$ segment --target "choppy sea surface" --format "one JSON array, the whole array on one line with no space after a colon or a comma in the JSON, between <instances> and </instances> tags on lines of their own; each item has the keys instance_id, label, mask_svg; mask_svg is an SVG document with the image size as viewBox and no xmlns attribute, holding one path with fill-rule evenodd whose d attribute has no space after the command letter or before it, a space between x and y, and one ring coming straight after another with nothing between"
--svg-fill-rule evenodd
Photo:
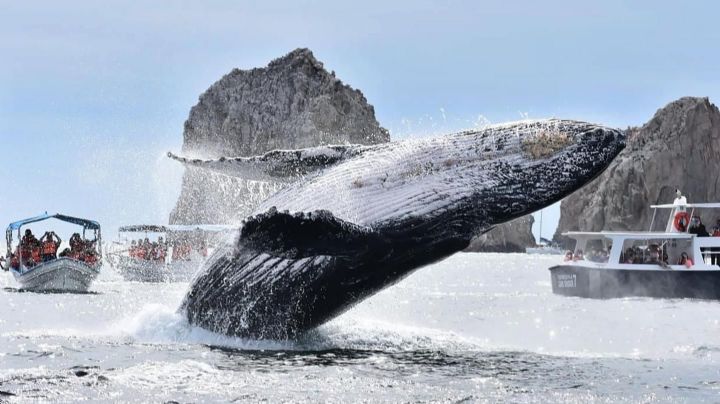
<instances>
[{"instance_id":1,"label":"choppy sea surface","mask_svg":"<svg viewBox=\"0 0 720 404\"><path fill-rule=\"evenodd\" d=\"M150 284L126 282L106 267L89 295L19 293L10 274L0 273L0 402L128 401L167 402L541 402L720 402L720 302L636 298L593 301L552 295L548 267L560 261L560 257L517 254L460 254L421 270L298 341L258 341L224 337L188 325L176 310L188 287L187 283Z\"/></svg>"}]
</instances>

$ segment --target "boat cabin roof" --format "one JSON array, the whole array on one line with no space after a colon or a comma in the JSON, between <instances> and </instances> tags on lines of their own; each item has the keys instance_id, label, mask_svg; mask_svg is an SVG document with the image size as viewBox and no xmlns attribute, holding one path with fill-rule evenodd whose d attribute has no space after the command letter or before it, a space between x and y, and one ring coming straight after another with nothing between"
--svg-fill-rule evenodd
<instances>
[{"instance_id":1,"label":"boat cabin roof","mask_svg":"<svg viewBox=\"0 0 720 404\"><path fill-rule=\"evenodd\" d=\"M54 218L66 222L81 226L87 229L98 230L100 229L100 224L96 221L80 218L65 215L57 213L55 214L49 214L47 213L34 217L14 222L9 225L7 229L8 232L16 230L27 224L38 222Z\"/></svg>"},{"instance_id":2,"label":"boat cabin roof","mask_svg":"<svg viewBox=\"0 0 720 404\"><path fill-rule=\"evenodd\" d=\"M668 204L650 205L651 208L668 209L672 209L680 207L691 208L720 208L720 203L694 203L690 204L679 205L673 204Z\"/></svg>"},{"instance_id":3,"label":"boat cabin roof","mask_svg":"<svg viewBox=\"0 0 720 404\"><path fill-rule=\"evenodd\" d=\"M684 233L649 232L631 232L611 231L589 232L570 231L561 234L574 239L586 239L596 237L613 238L634 239L632 238L643 239L677 239L681 238L688 239L694 236L694 234Z\"/></svg>"}]
</instances>

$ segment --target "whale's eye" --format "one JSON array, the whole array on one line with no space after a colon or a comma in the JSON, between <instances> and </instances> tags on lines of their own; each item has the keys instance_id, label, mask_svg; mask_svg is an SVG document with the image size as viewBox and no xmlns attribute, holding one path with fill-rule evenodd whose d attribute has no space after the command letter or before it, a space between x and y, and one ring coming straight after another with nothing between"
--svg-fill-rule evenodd
<instances>
[{"instance_id":1,"label":"whale's eye","mask_svg":"<svg viewBox=\"0 0 720 404\"><path fill-rule=\"evenodd\" d=\"M528 154L531 158L536 159L546 158L551 156L561 150L570 145L574 142L571 136L566 133L556 129L547 129L545 130L541 130L528 136L523 139L521 147L524 152Z\"/></svg>"}]
</instances>

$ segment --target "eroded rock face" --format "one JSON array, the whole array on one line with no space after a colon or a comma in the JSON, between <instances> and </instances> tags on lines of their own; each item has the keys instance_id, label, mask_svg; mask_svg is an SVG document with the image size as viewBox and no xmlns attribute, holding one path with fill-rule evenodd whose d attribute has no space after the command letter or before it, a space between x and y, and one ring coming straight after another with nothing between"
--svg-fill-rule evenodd
<instances>
[{"instance_id":1,"label":"eroded rock face","mask_svg":"<svg viewBox=\"0 0 720 404\"><path fill-rule=\"evenodd\" d=\"M216 158L222 156L254 156L276 149L294 149L329 144L372 144L389 141L389 134L376 120L374 110L360 91L343 84L333 73L327 71L308 49L296 49L287 55L271 62L267 67L248 70L235 69L214 84L200 96L198 104L193 107L185 124L183 150L184 155L205 158ZM237 180L223 175L188 169L184 176L181 194L169 222L179 224L216 223L232 223L241 219L261 200L276 189L274 185Z\"/></svg>"},{"instance_id":2,"label":"eroded rock face","mask_svg":"<svg viewBox=\"0 0 720 404\"><path fill-rule=\"evenodd\" d=\"M659 110L651 120L640 128L630 128L627 132L627 146L603 174L580 190L562 201L560 222L555 237L557 241L568 243L561 235L562 232L574 230L595 231L606 230L649 230L653 212L648 205L673 202L675 188L681 189L691 203L720 201L720 178L717 174L720 170L720 110L706 98L684 97L671 103ZM653 230L663 230L667 220L669 212L656 218ZM709 227L719 218L701 213L703 222Z\"/></svg>"},{"instance_id":3,"label":"eroded rock face","mask_svg":"<svg viewBox=\"0 0 720 404\"><path fill-rule=\"evenodd\" d=\"M526 247L535 246L535 240L531 231L534 220L533 215L527 215L506 223L495 228L489 232L474 238L466 250L466 252L525 252Z\"/></svg>"}]
</instances>

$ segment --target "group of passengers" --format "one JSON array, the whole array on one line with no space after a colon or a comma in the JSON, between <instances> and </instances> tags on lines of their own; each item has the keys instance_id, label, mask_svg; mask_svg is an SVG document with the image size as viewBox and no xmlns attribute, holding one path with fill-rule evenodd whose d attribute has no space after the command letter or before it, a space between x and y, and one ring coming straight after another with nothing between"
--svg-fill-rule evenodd
<instances>
[{"instance_id":1,"label":"group of passengers","mask_svg":"<svg viewBox=\"0 0 720 404\"><path fill-rule=\"evenodd\" d=\"M95 241L88 240L81 238L80 233L74 233L69 240L69 248L66 248L58 254L62 240L54 231L45 232L39 239L34 235L30 229L26 229L25 233L15 251L10 257L10 267L14 269L19 269L22 265L27 268L31 268L41 263L50 261L60 257L65 257L85 262L90 265L95 265L98 261L98 256L95 247Z\"/></svg>"},{"instance_id":2,"label":"group of passengers","mask_svg":"<svg viewBox=\"0 0 720 404\"><path fill-rule=\"evenodd\" d=\"M191 254L193 250L193 245L188 241L179 241L175 242L170 245L164 241L163 237L159 237L157 242L151 242L149 238L132 240L128 253L131 258L162 263L166 263L167 254L169 247L172 247L172 261L177 261L190 260ZM194 249L203 256L207 256L207 248L204 242Z\"/></svg>"},{"instance_id":3,"label":"group of passengers","mask_svg":"<svg viewBox=\"0 0 720 404\"><path fill-rule=\"evenodd\" d=\"M648 247L646 254L640 247L630 247L621 253L620 262L626 264L656 264L664 267L668 265L668 256L657 244L653 244ZM586 257L580 248L574 253L568 250L565 254L564 261L579 261L584 260L601 263L608 262L610 247L606 250L592 250ZM682 252L680 258L676 265L684 265L689 268L693 265L693 262L686 252Z\"/></svg>"},{"instance_id":4,"label":"group of passengers","mask_svg":"<svg viewBox=\"0 0 720 404\"><path fill-rule=\"evenodd\" d=\"M607 250L603 249L593 249L586 255L584 255L583 250L579 249L574 253L571 251L567 250L564 257L564 261L578 261L585 260L593 262L608 262L609 256L609 252L611 247L608 247Z\"/></svg>"},{"instance_id":5,"label":"group of passengers","mask_svg":"<svg viewBox=\"0 0 720 404\"><path fill-rule=\"evenodd\" d=\"M162 237L159 237L157 242L151 242L148 238L135 240L132 240L128 253L131 258L149 261L160 262L164 263L167 255L168 246L164 241Z\"/></svg>"},{"instance_id":6,"label":"group of passengers","mask_svg":"<svg viewBox=\"0 0 720 404\"><path fill-rule=\"evenodd\" d=\"M711 229L713 233L708 233L705 226L702 222L700 216L693 216L690 221L690 224L688 229L688 233L694 234L698 237L720 237L720 219L717 219L715 226ZM720 249L716 248L711 248L706 251L703 248L703 252L710 252L711 264L720 266Z\"/></svg>"}]
</instances>

